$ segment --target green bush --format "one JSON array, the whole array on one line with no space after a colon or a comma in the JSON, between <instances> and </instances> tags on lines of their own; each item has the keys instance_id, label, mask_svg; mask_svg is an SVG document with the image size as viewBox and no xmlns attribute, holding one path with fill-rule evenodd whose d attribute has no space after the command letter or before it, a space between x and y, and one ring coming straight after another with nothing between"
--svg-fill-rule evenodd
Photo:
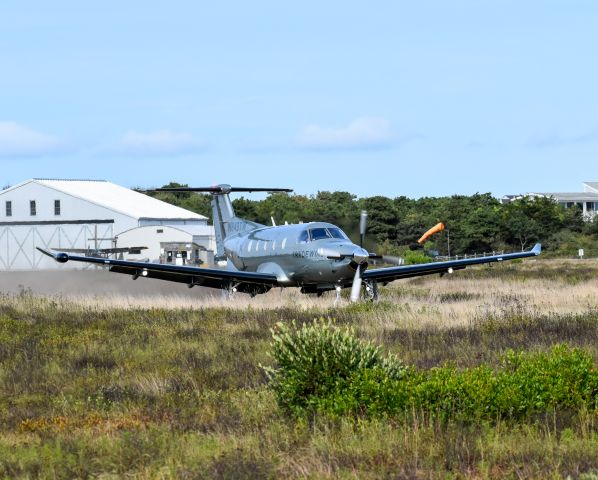
<instances>
[{"instance_id":1,"label":"green bush","mask_svg":"<svg viewBox=\"0 0 598 480\"><path fill-rule=\"evenodd\" d=\"M421 371L403 366L394 356L382 357L379 348L357 341L351 328L339 329L320 319L298 329L293 323L291 328L280 323L273 333L272 355L279 366L266 369L281 406L297 415L313 410L335 415L400 416L407 412L422 411L442 419L456 418L466 420L509 418L521 418L554 410L595 409L598 390L598 374L589 355L578 349L572 349L565 345L557 345L550 352L528 353L510 351L506 353L499 368L494 369L486 365L460 371L449 365Z\"/></svg>"},{"instance_id":2,"label":"green bush","mask_svg":"<svg viewBox=\"0 0 598 480\"><path fill-rule=\"evenodd\" d=\"M409 265L416 264L429 263L433 261L432 258L421 251L415 251L407 250L404 255L405 264Z\"/></svg>"},{"instance_id":3,"label":"green bush","mask_svg":"<svg viewBox=\"0 0 598 480\"><path fill-rule=\"evenodd\" d=\"M283 408L297 413L317 404L319 399L326 397L333 392L342 391L348 388L357 374L372 370L378 372L386 378L396 380L400 379L404 371L402 364L393 356L381 357L380 348L360 341L356 338L352 327L335 327L330 320L319 319L299 327L292 321L291 327L279 322L272 331L271 355L276 363L276 367L263 367L277 396L279 405Z\"/></svg>"}]
</instances>

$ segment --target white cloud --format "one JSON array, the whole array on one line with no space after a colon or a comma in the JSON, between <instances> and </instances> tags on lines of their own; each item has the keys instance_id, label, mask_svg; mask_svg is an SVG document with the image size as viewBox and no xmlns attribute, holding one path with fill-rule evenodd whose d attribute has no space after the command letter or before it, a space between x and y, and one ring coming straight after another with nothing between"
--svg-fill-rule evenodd
<instances>
[{"instance_id":1,"label":"white cloud","mask_svg":"<svg viewBox=\"0 0 598 480\"><path fill-rule=\"evenodd\" d=\"M309 149L320 150L339 150L382 149L391 147L393 143L393 137L391 131L390 125L386 119L377 117L362 117L354 120L345 127L336 128L332 127L324 127L315 124L306 126L298 136L298 143L300 147Z\"/></svg>"},{"instance_id":2,"label":"white cloud","mask_svg":"<svg viewBox=\"0 0 598 480\"><path fill-rule=\"evenodd\" d=\"M527 144L528 147L537 148L551 148L582 144L594 142L598 140L598 130L591 131L579 132L571 134L564 134L556 130L551 130L534 136L528 139Z\"/></svg>"},{"instance_id":3,"label":"white cloud","mask_svg":"<svg viewBox=\"0 0 598 480\"><path fill-rule=\"evenodd\" d=\"M24 157L39 156L54 153L61 151L64 146L62 141L58 138L47 134L41 133L15 122L8 121L0 122L0 157Z\"/></svg>"},{"instance_id":4,"label":"white cloud","mask_svg":"<svg viewBox=\"0 0 598 480\"><path fill-rule=\"evenodd\" d=\"M121 140L119 150L132 155L159 156L164 155L183 155L204 152L207 148L206 142L187 133L179 133L170 131L165 129L147 133L143 133L132 131L127 132Z\"/></svg>"}]
</instances>

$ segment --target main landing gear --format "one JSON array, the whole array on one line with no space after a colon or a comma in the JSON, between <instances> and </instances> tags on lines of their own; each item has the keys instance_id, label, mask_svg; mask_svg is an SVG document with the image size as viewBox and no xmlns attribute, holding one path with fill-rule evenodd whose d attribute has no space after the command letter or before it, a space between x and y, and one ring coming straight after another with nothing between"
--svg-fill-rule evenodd
<instances>
[{"instance_id":1,"label":"main landing gear","mask_svg":"<svg viewBox=\"0 0 598 480\"><path fill-rule=\"evenodd\" d=\"M239 284L233 282L229 282L228 284L224 286L221 290L221 295L224 300L232 300L237 292L238 290L237 288Z\"/></svg>"}]
</instances>

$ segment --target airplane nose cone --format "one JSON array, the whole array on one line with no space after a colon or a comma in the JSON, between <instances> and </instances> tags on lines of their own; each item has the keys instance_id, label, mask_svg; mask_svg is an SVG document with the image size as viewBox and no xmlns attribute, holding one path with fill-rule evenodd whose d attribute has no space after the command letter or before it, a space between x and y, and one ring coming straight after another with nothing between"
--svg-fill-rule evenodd
<instances>
[{"instance_id":1,"label":"airplane nose cone","mask_svg":"<svg viewBox=\"0 0 598 480\"><path fill-rule=\"evenodd\" d=\"M368 251L362 248L358 248L354 250L353 255L353 259L356 263L360 264L364 263L369 259L369 255Z\"/></svg>"}]
</instances>

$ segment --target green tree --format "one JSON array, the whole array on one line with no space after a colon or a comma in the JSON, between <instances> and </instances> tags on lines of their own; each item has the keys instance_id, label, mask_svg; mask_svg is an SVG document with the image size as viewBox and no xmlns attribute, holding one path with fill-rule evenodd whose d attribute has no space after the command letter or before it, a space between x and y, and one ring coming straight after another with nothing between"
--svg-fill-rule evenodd
<instances>
[{"instance_id":1,"label":"green tree","mask_svg":"<svg viewBox=\"0 0 598 480\"><path fill-rule=\"evenodd\" d=\"M506 241L512 244L517 243L523 251L530 243L538 240L541 233L541 225L533 216L529 216L526 211L529 200L524 198L507 204L503 210L503 224L508 234Z\"/></svg>"}]
</instances>

